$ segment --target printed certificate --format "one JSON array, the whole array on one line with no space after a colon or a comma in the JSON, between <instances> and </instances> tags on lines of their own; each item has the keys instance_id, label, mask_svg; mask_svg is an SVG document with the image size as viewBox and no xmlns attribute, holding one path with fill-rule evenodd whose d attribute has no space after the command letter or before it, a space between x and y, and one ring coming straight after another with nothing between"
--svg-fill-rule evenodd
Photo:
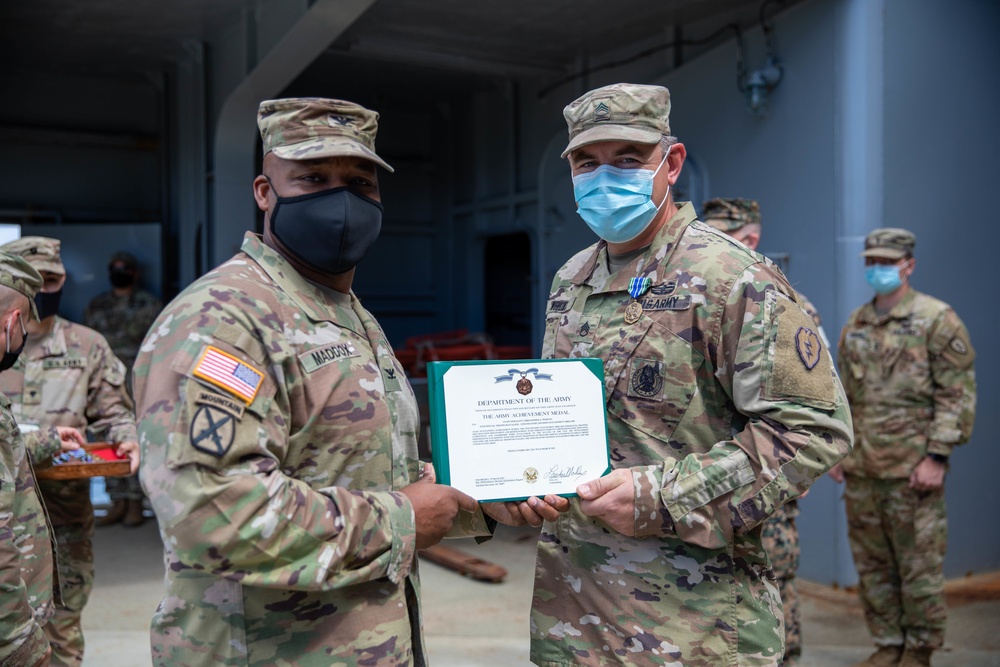
<instances>
[{"instance_id":1,"label":"printed certificate","mask_svg":"<svg viewBox=\"0 0 1000 667\"><path fill-rule=\"evenodd\" d=\"M578 484L602 476L610 471L603 379L603 362L599 359L579 359L434 362L428 364L428 385L431 414L432 457L438 480L462 491L480 501L517 500L550 494L572 497Z\"/></svg>"}]
</instances>

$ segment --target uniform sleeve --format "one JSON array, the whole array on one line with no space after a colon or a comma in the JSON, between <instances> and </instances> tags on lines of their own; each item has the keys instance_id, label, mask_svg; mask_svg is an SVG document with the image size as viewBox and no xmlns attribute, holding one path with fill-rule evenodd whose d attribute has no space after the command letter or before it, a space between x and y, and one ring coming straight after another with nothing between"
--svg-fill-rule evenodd
<instances>
[{"instance_id":1,"label":"uniform sleeve","mask_svg":"<svg viewBox=\"0 0 1000 667\"><path fill-rule=\"evenodd\" d=\"M22 435L25 446L33 466L45 464L53 457L62 451L61 439L56 428L53 426L45 428L40 428L26 432L22 431Z\"/></svg>"},{"instance_id":2,"label":"uniform sleeve","mask_svg":"<svg viewBox=\"0 0 1000 667\"><path fill-rule=\"evenodd\" d=\"M976 383L973 364L975 355L967 330L955 312L949 308L945 310L935 323L929 337L930 368L933 384L933 397L934 415L928 435L928 452L948 456L954 447L967 441L971 436L976 404Z\"/></svg>"},{"instance_id":3,"label":"uniform sleeve","mask_svg":"<svg viewBox=\"0 0 1000 667\"><path fill-rule=\"evenodd\" d=\"M415 556L415 525L412 505L401 492L353 490L335 485L317 489L285 472L278 463L286 458L290 437L290 391L282 384L283 367L270 365L262 346L247 332L238 346L198 333L213 328L199 325L196 332L182 329L189 319L168 314L149 332L134 370L139 413L140 444L144 462L140 474L144 489L153 503L163 533L180 568L190 568L239 581L247 586L320 591L386 578L398 583L408 574ZM245 367L261 374L261 386L248 406L195 377L191 372L208 345L239 361ZM249 370L243 375L253 381Z\"/></svg>"},{"instance_id":4,"label":"uniform sleeve","mask_svg":"<svg viewBox=\"0 0 1000 667\"><path fill-rule=\"evenodd\" d=\"M832 358L809 315L786 295L790 290L780 277L758 265L747 268L731 290L719 327L722 340L715 351L716 379L746 424L730 439L716 443L707 453L692 454L680 459L666 457L662 465L632 468L636 496L636 534L641 536L675 533L680 539L709 548L721 548L731 541L733 534L745 532L760 524L782 504L801 495L820 476L850 452L853 440L851 420L842 386L834 373Z\"/></svg>"},{"instance_id":5,"label":"uniform sleeve","mask_svg":"<svg viewBox=\"0 0 1000 667\"><path fill-rule=\"evenodd\" d=\"M137 440L134 403L128 392L125 382L126 372L124 364L114 355L105 339L101 337L98 344L94 346L90 353L90 362L91 374L88 386L88 399L86 413L89 428L97 438L117 443Z\"/></svg>"},{"instance_id":6,"label":"uniform sleeve","mask_svg":"<svg viewBox=\"0 0 1000 667\"><path fill-rule=\"evenodd\" d=\"M0 599L4 600L0 607L0 667L18 667L35 664L49 647L41 627L35 619L28 600L28 593L20 572L20 556L15 541L12 527L15 487L14 471L6 463L0 456ZM2 446L9 447L9 442L3 442Z\"/></svg>"}]
</instances>

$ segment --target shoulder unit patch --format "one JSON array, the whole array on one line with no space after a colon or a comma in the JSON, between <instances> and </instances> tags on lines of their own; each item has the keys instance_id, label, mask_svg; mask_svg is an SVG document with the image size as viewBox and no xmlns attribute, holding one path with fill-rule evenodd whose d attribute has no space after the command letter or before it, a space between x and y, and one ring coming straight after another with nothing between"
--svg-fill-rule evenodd
<instances>
[{"instance_id":1,"label":"shoulder unit patch","mask_svg":"<svg viewBox=\"0 0 1000 667\"><path fill-rule=\"evenodd\" d=\"M817 364L821 357L822 344L820 338L812 329L800 326L797 331L795 337L796 349L800 359L807 369L811 371Z\"/></svg>"}]
</instances>

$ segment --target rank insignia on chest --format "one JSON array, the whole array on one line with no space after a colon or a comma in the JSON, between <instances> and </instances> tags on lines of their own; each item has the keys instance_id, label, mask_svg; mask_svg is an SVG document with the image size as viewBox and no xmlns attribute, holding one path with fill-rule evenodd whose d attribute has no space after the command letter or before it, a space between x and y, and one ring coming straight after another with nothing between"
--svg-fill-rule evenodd
<instances>
[{"instance_id":1,"label":"rank insignia on chest","mask_svg":"<svg viewBox=\"0 0 1000 667\"><path fill-rule=\"evenodd\" d=\"M796 350L802 362L807 370L811 370L816 366L819 361L822 348L822 344L818 335L813 331L806 327L799 327L796 333L795 338Z\"/></svg>"},{"instance_id":2,"label":"rank insignia on chest","mask_svg":"<svg viewBox=\"0 0 1000 667\"><path fill-rule=\"evenodd\" d=\"M586 337L590 335L591 331L591 327L589 321L585 321L580 327L578 334L582 337Z\"/></svg>"},{"instance_id":3,"label":"rank insignia on chest","mask_svg":"<svg viewBox=\"0 0 1000 667\"><path fill-rule=\"evenodd\" d=\"M263 373L233 356L213 346L208 346L198 361L193 371L193 375L241 399L248 405L252 403L262 383Z\"/></svg>"}]
</instances>

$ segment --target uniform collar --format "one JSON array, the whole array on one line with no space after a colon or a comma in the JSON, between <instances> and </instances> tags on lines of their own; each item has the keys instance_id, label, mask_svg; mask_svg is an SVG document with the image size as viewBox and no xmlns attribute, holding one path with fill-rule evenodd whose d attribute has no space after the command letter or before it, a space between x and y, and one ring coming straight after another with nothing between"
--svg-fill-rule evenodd
<instances>
[{"instance_id":1,"label":"uniform collar","mask_svg":"<svg viewBox=\"0 0 1000 667\"><path fill-rule=\"evenodd\" d=\"M28 341L22 354L25 359L40 359L53 356L62 356L66 354L68 349L65 332L67 321L56 315L53 326L51 331L41 337L33 337L29 334Z\"/></svg>"},{"instance_id":2,"label":"uniform collar","mask_svg":"<svg viewBox=\"0 0 1000 667\"><path fill-rule=\"evenodd\" d=\"M875 300L874 298L864 306L859 316L860 321L872 324L879 324L891 320L908 318L912 313L916 294L916 290L911 287L901 300L890 311L880 316L875 309Z\"/></svg>"},{"instance_id":3,"label":"uniform collar","mask_svg":"<svg viewBox=\"0 0 1000 667\"><path fill-rule=\"evenodd\" d=\"M357 300L352 290L340 304L329 298L322 289L305 278L283 257L276 251L265 244L260 235L247 231L241 250L257 263L273 282L296 303L309 319L316 322L335 322L339 326L345 326L351 321L347 313L358 310L351 307Z\"/></svg>"},{"instance_id":4,"label":"uniform collar","mask_svg":"<svg viewBox=\"0 0 1000 667\"><path fill-rule=\"evenodd\" d=\"M607 242L602 240L596 245L592 255L573 278L572 282L577 285L586 284L594 288L594 292L613 291L627 291L630 280L634 277L649 277L654 285L663 278L661 267L665 267L668 259L686 229L697 217L693 205L687 201L678 210L661 228L656 234L645 252L615 274L609 274Z\"/></svg>"}]
</instances>

